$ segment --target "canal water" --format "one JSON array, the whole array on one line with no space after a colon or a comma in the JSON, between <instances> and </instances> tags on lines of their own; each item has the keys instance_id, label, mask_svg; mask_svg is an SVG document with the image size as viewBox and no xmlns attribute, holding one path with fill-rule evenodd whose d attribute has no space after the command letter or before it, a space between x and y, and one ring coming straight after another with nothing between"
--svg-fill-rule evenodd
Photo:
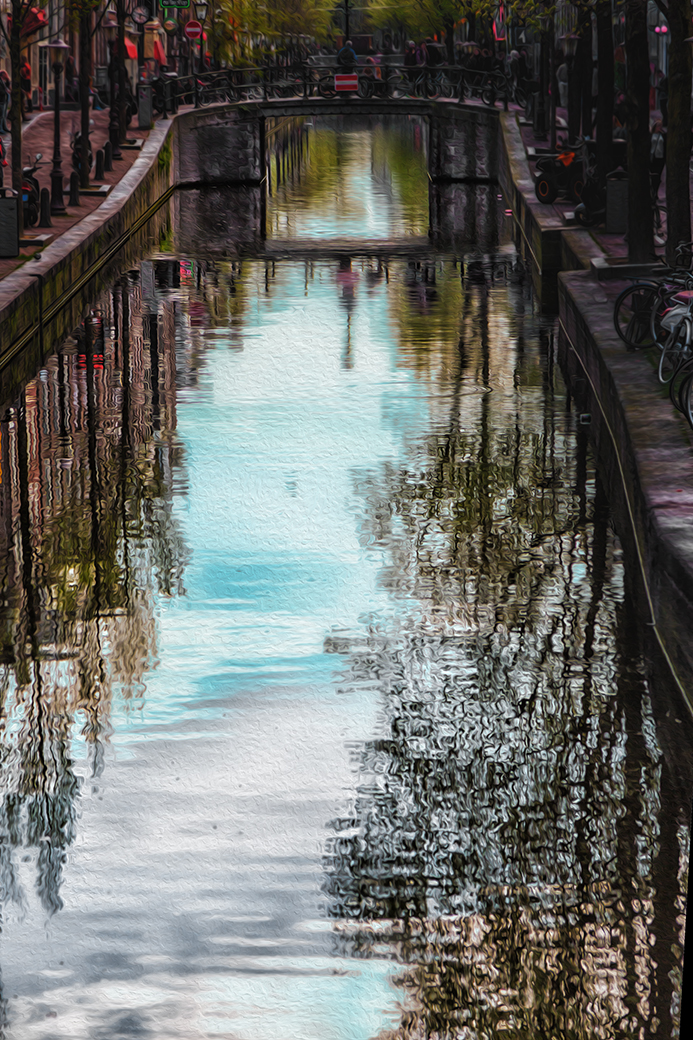
<instances>
[{"instance_id":1,"label":"canal water","mask_svg":"<svg viewBox=\"0 0 693 1040\"><path fill-rule=\"evenodd\" d=\"M0 861L2 1001L0 1034L10 1040L174 1039L339 1040L671 1037L676 1030L688 840L688 778L679 778L662 740L663 700L636 616L637 577L622 551L588 441L588 416L577 414L561 377L553 322L538 313L495 187L468 186L466 205L484 232L454 255L405 250L428 231L423 128L414 122L396 127L309 126L299 163L268 203L269 237L307 240L314 253L278 262L257 254L231 260L211 252L207 227L185 228L197 249L176 253L177 229L93 302L93 311L1 413L2 685ZM383 249L329 256L329 239L383 239ZM690 742L688 718L668 700L668 726Z\"/></svg>"}]
</instances>

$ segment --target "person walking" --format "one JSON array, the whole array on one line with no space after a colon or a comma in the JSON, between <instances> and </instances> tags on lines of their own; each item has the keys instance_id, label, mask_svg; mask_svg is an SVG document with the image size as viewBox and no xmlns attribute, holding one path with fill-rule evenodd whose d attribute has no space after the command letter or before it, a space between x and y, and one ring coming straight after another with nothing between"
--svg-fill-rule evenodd
<instances>
[{"instance_id":1,"label":"person walking","mask_svg":"<svg viewBox=\"0 0 693 1040\"><path fill-rule=\"evenodd\" d=\"M77 100L77 71L74 58L71 54L67 57L64 70L65 100L69 102L73 102Z\"/></svg>"},{"instance_id":2,"label":"person walking","mask_svg":"<svg viewBox=\"0 0 693 1040\"><path fill-rule=\"evenodd\" d=\"M11 83L8 75L5 70L0 70L0 133L8 133L9 129L7 122L7 115L11 98Z\"/></svg>"},{"instance_id":3,"label":"person walking","mask_svg":"<svg viewBox=\"0 0 693 1040\"><path fill-rule=\"evenodd\" d=\"M663 171L666 163L666 139L663 129L663 124L661 120L656 120L653 125L651 136L650 159L650 173L651 189L653 201L657 199Z\"/></svg>"},{"instance_id":4,"label":"person walking","mask_svg":"<svg viewBox=\"0 0 693 1040\"><path fill-rule=\"evenodd\" d=\"M31 72L31 67L25 56L21 62L19 71L22 103L22 115L23 119L27 118L26 113L33 111L33 105L31 95L32 91Z\"/></svg>"},{"instance_id":5,"label":"person walking","mask_svg":"<svg viewBox=\"0 0 693 1040\"><path fill-rule=\"evenodd\" d=\"M336 58L337 64L345 73L353 71L356 67L358 62L357 56L353 48L352 40L346 40L344 45L339 51Z\"/></svg>"}]
</instances>

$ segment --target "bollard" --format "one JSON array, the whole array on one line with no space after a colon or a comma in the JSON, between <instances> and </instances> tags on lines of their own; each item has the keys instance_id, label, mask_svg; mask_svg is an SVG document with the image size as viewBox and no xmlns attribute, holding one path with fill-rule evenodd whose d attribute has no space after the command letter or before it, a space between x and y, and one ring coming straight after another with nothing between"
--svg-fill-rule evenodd
<instances>
[{"instance_id":1,"label":"bollard","mask_svg":"<svg viewBox=\"0 0 693 1040\"><path fill-rule=\"evenodd\" d=\"M94 179L97 181L103 181L105 176L104 159L104 149L98 149L96 153L96 162Z\"/></svg>"},{"instance_id":2,"label":"bollard","mask_svg":"<svg viewBox=\"0 0 693 1040\"><path fill-rule=\"evenodd\" d=\"M109 172L113 170L112 149L110 140L106 140L103 150L104 154L104 171Z\"/></svg>"},{"instance_id":3,"label":"bollard","mask_svg":"<svg viewBox=\"0 0 693 1040\"><path fill-rule=\"evenodd\" d=\"M73 206L80 206L80 176L75 170L70 174L69 201L68 205Z\"/></svg>"},{"instance_id":4,"label":"bollard","mask_svg":"<svg viewBox=\"0 0 693 1040\"><path fill-rule=\"evenodd\" d=\"M52 227L51 210L51 196L49 188L42 188L40 192L40 217L38 225L40 227Z\"/></svg>"}]
</instances>

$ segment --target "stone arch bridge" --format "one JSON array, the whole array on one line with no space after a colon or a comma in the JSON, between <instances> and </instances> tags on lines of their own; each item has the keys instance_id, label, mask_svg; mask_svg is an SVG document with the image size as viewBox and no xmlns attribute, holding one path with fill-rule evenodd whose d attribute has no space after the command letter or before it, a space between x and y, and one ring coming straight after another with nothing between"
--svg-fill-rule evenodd
<instances>
[{"instance_id":1,"label":"stone arch bridge","mask_svg":"<svg viewBox=\"0 0 693 1040\"><path fill-rule=\"evenodd\" d=\"M175 121L177 182L182 187L235 187L246 190L248 195L247 213L248 232L263 235L268 162L267 136L279 121L324 116L353 117L361 122L366 117L418 116L426 128L429 183L430 233L435 237L453 237L467 221L470 185L494 183L498 176L499 131L497 110L477 104L446 100L340 97L301 97L282 99L262 99L215 105L179 113Z\"/></svg>"}]
</instances>

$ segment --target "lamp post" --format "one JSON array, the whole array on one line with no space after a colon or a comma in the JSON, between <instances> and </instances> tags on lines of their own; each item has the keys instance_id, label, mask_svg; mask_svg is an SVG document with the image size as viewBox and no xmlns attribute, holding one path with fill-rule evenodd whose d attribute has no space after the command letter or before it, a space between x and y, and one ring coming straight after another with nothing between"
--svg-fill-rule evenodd
<instances>
[{"instance_id":1,"label":"lamp post","mask_svg":"<svg viewBox=\"0 0 693 1040\"><path fill-rule=\"evenodd\" d=\"M51 176L51 214L58 215L66 213L63 195L63 177L60 144L60 100L61 78L63 71L63 59L71 48L59 37L49 44L49 55L54 76L54 141Z\"/></svg>"},{"instance_id":2,"label":"lamp post","mask_svg":"<svg viewBox=\"0 0 693 1040\"><path fill-rule=\"evenodd\" d=\"M122 160L122 155L120 148L119 114L116 99L116 52L118 32L118 21L112 17L103 24L107 35L110 53L109 74L110 107L109 126L109 141L111 145L111 155L113 160Z\"/></svg>"},{"instance_id":3,"label":"lamp post","mask_svg":"<svg viewBox=\"0 0 693 1040\"><path fill-rule=\"evenodd\" d=\"M204 26L209 6L208 3L202 0L193 4L196 18L204 28ZM198 73L203 70L203 62L202 58L203 50L203 39L204 31L200 35L198 66Z\"/></svg>"}]
</instances>

